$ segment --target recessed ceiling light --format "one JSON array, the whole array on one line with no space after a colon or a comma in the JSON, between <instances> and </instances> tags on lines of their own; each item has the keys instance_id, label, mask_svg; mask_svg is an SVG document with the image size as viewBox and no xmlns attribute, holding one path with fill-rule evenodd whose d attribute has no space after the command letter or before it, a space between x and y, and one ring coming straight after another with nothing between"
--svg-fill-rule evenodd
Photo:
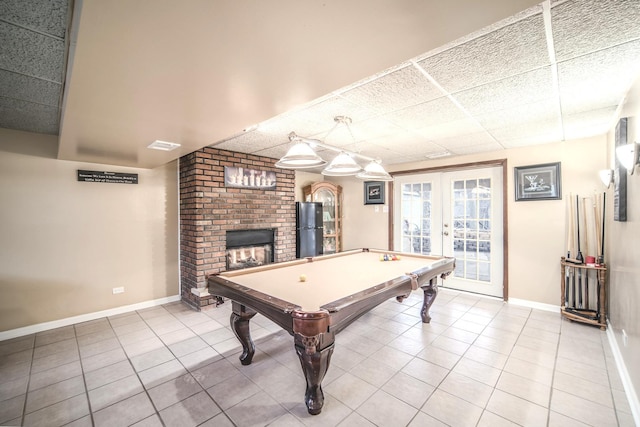
<instances>
[{"instance_id":1,"label":"recessed ceiling light","mask_svg":"<svg viewBox=\"0 0 640 427\"><path fill-rule=\"evenodd\" d=\"M169 142L158 140L156 140L147 147L147 148L164 151L171 151L181 146L181 144L180 144Z\"/></svg>"},{"instance_id":2,"label":"recessed ceiling light","mask_svg":"<svg viewBox=\"0 0 640 427\"><path fill-rule=\"evenodd\" d=\"M429 154L424 157L426 157L430 159L435 159L450 156L451 154L450 152L446 151L445 152L441 152L437 153Z\"/></svg>"}]
</instances>

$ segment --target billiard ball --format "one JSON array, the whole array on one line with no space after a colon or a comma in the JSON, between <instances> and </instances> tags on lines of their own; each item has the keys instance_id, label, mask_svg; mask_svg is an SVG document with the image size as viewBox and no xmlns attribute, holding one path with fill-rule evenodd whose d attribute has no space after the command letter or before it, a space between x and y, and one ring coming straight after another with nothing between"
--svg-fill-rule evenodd
<instances>
[{"instance_id":1,"label":"billiard ball","mask_svg":"<svg viewBox=\"0 0 640 427\"><path fill-rule=\"evenodd\" d=\"M305 274L301 274L299 277L299 281L301 282L305 282L307 278Z\"/></svg>"}]
</instances>

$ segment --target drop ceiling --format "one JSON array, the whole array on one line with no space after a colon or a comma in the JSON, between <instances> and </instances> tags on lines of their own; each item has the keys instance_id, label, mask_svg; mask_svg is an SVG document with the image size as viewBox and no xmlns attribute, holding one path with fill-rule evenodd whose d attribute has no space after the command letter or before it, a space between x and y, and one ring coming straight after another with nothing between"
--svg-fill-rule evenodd
<instances>
[{"instance_id":1,"label":"drop ceiling","mask_svg":"<svg viewBox=\"0 0 640 427\"><path fill-rule=\"evenodd\" d=\"M383 165L396 165L447 152L454 156L576 139L607 133L620 114L620 107L640 71L640 1L606 0L529 1L517 0L427 2L414 0L305 2L282 0L277 9L264 2L235 2L150 0L126 1L7 0L0 3L0 127L58 136L59 159L151 168L206 146L278 158L290 147L289 132L382 160ZM156 152L146 147L155 140L181 143L181 148L170 152ZM334 116L350 116L351 128L335 127ZM335 153L325 150L322 154L328 161Z\"/></svg>"}]
</instances>

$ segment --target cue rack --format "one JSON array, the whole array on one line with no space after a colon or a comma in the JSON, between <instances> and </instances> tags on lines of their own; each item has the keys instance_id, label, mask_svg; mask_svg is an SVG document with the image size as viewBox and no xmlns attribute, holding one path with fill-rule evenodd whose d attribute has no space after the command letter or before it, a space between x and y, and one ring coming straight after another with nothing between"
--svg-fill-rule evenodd
<instances>
[{"instance_id":1,"label":"cue rack","mask_svg":"<svg viewBox=\"0 0 640 427\"><path fill-rule=\"evenodd\" d=\"M597 326L604 330L606 329L607 286L607 267L604 261L605 215L606 193L585 197L569 195L567 206L567 257L561 257L561 314L571 320ZM582 256L584 249L586 256Z\"/></svg>"}]
</instances>

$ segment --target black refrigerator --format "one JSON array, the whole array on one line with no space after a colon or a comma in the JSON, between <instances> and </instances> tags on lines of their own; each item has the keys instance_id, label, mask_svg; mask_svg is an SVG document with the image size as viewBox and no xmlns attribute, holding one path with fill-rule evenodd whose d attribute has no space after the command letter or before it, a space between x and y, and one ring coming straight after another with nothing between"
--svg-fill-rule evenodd
<instances>
[{"instance_id":1,"label":"black refrigerator","mask_svg":"<svg viewBox=\"0 0 640 427\"><path fill-rule=\"evenodd\" d=\"M323 254L323 216L322 203L316 202L296 202L296 258L301 258L314 256Z\"/></svg>"}]
</instances>

